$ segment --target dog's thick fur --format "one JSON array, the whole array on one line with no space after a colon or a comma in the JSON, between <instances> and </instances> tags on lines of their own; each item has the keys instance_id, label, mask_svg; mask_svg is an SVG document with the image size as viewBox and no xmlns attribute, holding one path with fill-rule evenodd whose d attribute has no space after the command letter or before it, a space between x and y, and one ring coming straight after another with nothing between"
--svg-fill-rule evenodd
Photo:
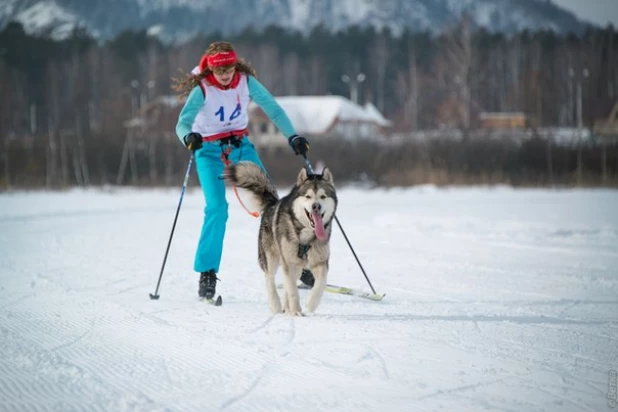
<instances>
[{"instance_id":1,"label":"dog's thick fur","mask_svg":"<svg viewBox=\"0 0 618 412\"><path fill-rule=\"evenodd\" d=\"M317 309L326 286L330 252L329 244L332 227L331 223L336 211L337 198L332 175L328 169L324 169L322 175L309 175L304 167L300 172L295 185L287 196L279 199L276 189L262 169L253 162L240 162L226 168L224 174L226 181L251 193L262 214L258 243L259 264L265 275L269 306L273 313L285 312L293 316L302 316L297 283L304 267L310 269L315 277L315 283L307 299L306 308L310 313ZM280 264L283 269L284 287L283 303L281 302L276 287L275 276ZM319 224L320 214L323 227Z\"/></svg>"}]
</instances>

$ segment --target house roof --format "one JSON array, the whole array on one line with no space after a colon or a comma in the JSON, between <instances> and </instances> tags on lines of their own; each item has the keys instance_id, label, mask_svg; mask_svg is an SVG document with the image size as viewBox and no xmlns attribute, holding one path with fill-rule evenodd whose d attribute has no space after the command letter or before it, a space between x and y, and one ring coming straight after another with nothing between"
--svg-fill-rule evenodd
<instances>
[{"instance_id":1,"label":"house roof","mask_svg":"<svg viewBox=\"0 0 618 412\"><path fill-rule=\"evenodd\" d=\"M375 119L376 123L383 127L388 127L392 126L392 122L386 119L381 113L376 106L371 103L372 102L367 102L364 107L366 112Z\"/></svg>"},{"instance_id":2,"label":"house roof","mask_svg":"<svg viewBox=\"0 0 618 412\"><path fill-rule=\"evenodd\" d=\"M312 134L320 134L324 133L332 126L336 119L345 122L356 122L375 123L382 127L387 127L391 125L372 104L368 103L365 107L356 104L344 97L333 95L325 96L282 96L274 98L284 110L299 133ZM257 106L252 101L249 110L254 110Z\"/></svg>"}]
</instances>

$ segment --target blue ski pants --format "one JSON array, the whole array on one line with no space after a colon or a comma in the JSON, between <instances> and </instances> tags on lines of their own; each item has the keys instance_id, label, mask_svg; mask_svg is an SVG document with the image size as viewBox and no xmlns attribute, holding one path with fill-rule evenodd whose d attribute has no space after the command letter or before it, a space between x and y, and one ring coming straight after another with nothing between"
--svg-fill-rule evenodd
<instances>
[{"instance_id":1,"label":"blue ski pants","mask_svg":"<svg viewBox=\"0 0 618 412\"><path fill-rule=\"evenodd\" d=\"M221 260L228 213L228 204L226 198L226 187L222 176L225 166L221 158L222 146L216 142L210 143L204 142L203 146L195 152L197 171L201 187L203 191L206 203L204 220L194 262L194 271L201 272L213 269L218 273ZM241 141L240 147L231 146L232 150L228 159L234 163L241 161L251 161L265 169L253 145L246 136ZM225 145L224 149L229 146Z\"/></svg>"}]
</instances>

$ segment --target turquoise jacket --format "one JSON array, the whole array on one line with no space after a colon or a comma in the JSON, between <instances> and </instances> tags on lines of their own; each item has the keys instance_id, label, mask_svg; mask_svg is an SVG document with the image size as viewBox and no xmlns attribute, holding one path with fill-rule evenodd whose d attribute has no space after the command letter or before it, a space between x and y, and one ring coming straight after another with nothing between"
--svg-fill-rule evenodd
<instances>
[{"instance_id":1,"label":"turquoise jacket","mask_svg":"<svg viewBox=\"0 0 618 412\"><path fill-rule=\"evenodd\" d=\"M294 127L284 111L267 89L253 76L247 74L247 83L250 97L264 112L286 138L296 134ZM196 86L190 93L180 114L176 127L176 133L180 141L184 144L184 137L192 131L191 127L199 111L205 102L205 98L200 87Z\"/></svg>"}]
</instances>

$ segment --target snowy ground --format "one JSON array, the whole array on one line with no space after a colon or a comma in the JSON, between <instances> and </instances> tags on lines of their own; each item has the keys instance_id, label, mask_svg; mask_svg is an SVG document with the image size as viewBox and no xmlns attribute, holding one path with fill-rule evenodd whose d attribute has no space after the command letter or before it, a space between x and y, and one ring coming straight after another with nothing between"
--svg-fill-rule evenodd
<instances>
[{"instance_id":1,"label":"snowy ground","mask_svg":"<svg viewBox=\"0 0 618 412\"><path fill-rule=\"evenodd\" d=\"M316 315L297 318L270 315L256 258L257 220L244 213L233 196L229 196L230 216L219 290L225 299L220 309L197 300L197 277L192 271L193 253L201 221L203 201L199 191L187 192L157 301L151 302L178 199L180 190L44 193L0 194L0 410L175 411L481 411L611 411L609 372L618 369L618 191L475 189L440 190L428 187L406 190L341 189L339 218L377 291L388 294L382 303L327 293ZM370 290L338 228L334 228L330 282Z\"/></svg>"}]
</instances>

